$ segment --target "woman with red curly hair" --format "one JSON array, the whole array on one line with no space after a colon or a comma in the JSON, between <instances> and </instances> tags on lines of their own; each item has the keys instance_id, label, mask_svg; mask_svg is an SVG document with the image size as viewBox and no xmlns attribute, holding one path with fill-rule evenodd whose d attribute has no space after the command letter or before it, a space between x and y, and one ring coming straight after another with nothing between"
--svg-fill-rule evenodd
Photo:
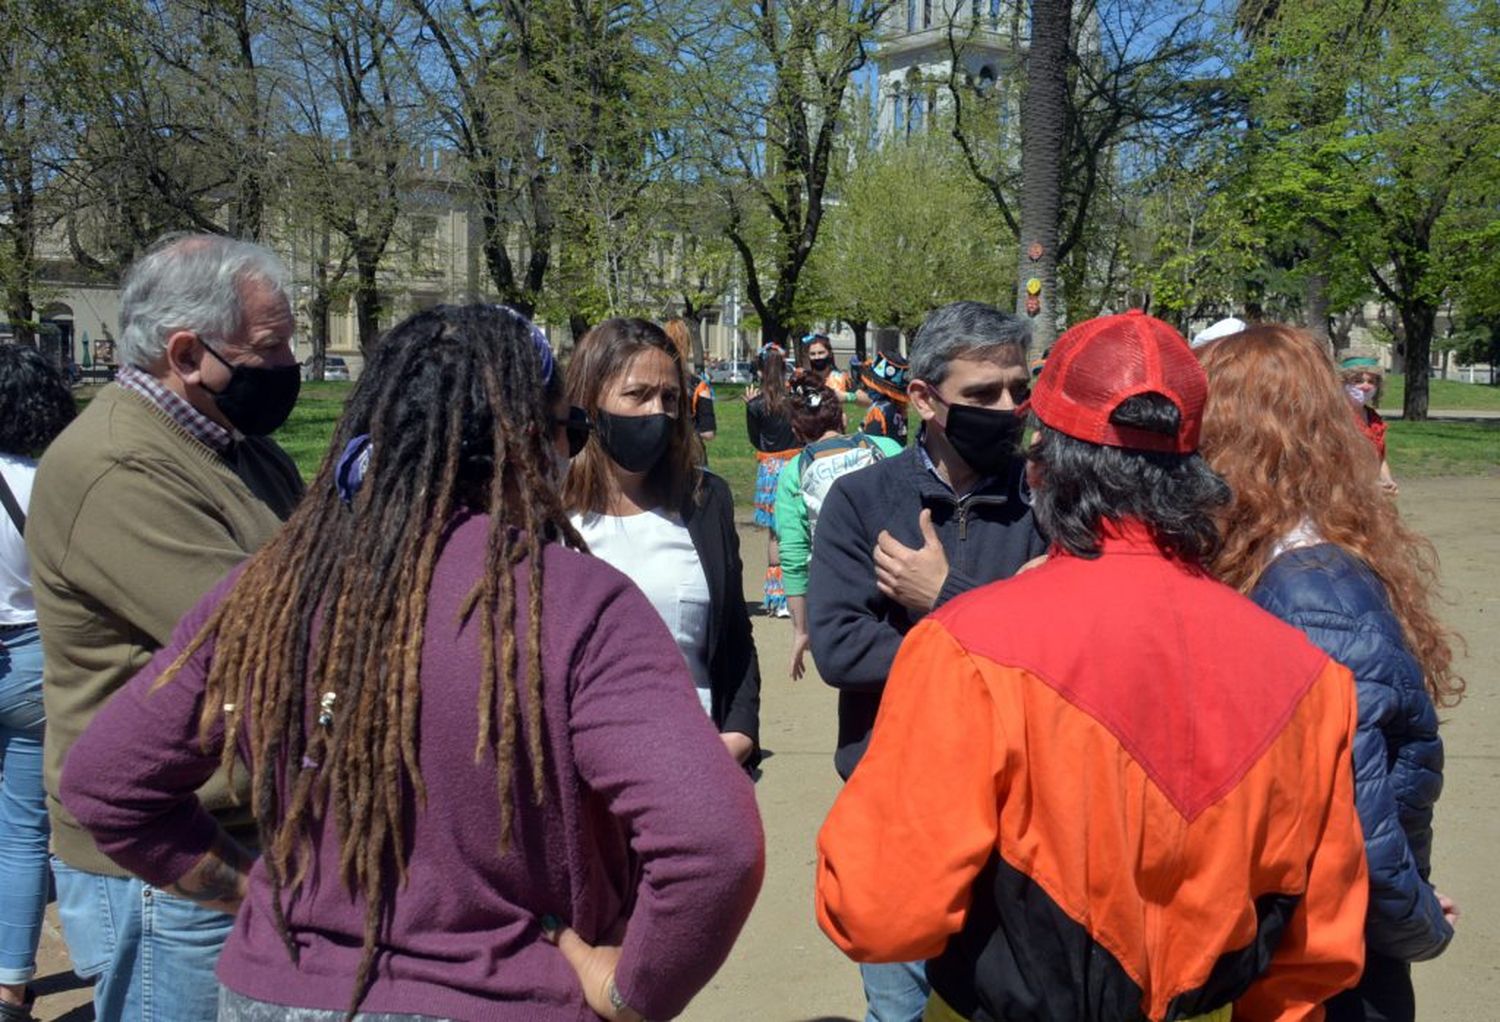
<instances>
[{"instance_id":1,"label":"woman with red curly hair","mask_svg":"<svg viewBox=\"0 0 1500 1022\"><path fill-rule=\"evenodd\" d=\"M1437 957L1451 940L1458 909L1429 883L1432 809L1441 789L1443 754L1436 708L1457 703L1464 685L1452 670L1449 633L1430 610L1437 569L1432 545L1406 527L1392 501L1381 498L1377 452L1358 428L1329 355L1312 335L1292 327L1264 324L1215 342L1200 355L1210 380L1201 451L1235 493L1222 521L1224 545L1211 568L1267 610L1300 629L1356 676L1360 719L1354 754L1357 801L1371 870L1366 967L1360 985L1328 1002L1329 1022L1355 1019L1412 1020L1416 1016L1409 963Z\"/></svg>"}]
</instances>

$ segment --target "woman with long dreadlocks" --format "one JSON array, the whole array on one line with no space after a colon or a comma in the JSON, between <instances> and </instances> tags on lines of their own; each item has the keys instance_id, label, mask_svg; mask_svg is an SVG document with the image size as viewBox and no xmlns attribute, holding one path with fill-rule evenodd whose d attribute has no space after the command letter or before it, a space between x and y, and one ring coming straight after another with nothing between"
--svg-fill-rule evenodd
<instances>
[{"instance_id":1,"label":"woman with long dreadlocks","mask_svg":"<svg viewBox=\"0 0 1500 1022\"><path fill-rule=\"evenodd\" d=\"M763 841L752 791L702 712L681 655L649 603L621 573L584 553L556 489L566 454L586 438L582 422L569 414L547 341L520 315L498 306L439 307L410 317L384 337L354 390L309 495L280 534L182 621L171 645L107 705L72 751L62 782L63 799L108 855L149 882L239 914L219 965L222 1019L580 1019L584 1004L608 1020L677 1015L723 962L754 901L763 870ZM222 763L249 771L263 852L253 863L198 805L193 790Z\"/></svg>"},{"instance_id":2,"label":"woman with long dreadlocks","mask_svg":"<svg viewBox=\"0 0 1500 1022\"><path fill-rule=\"evenodd\" d=\"M760 674L742 584L743 572L728 483L701 468L702 447L687 409L688 381L684 359L666 331L647 320L616 318L600 323L579 340L567 372L568 397L594 424L593 437L571 464L563 500L591 552L628 574L648 598L679 645L691 672L702 708L714 722L728 751L742 764L752 761L758 742Z\"/></svg>"}]
</instances>

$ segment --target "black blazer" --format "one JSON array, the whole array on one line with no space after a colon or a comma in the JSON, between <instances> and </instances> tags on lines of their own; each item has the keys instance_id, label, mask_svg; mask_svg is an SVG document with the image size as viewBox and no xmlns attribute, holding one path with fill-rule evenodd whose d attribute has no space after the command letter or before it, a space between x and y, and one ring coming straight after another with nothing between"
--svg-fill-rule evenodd
<instances>
[{"instance_id":1,"label":"black blazer","mask_svg":"<svg viewBox=\"0 0 1500 1022\"><path fill-rule=\"evenodd\" d=\"M752 630L743 593L743 572L733 514L733 503L729 486L724 479L705 470L698 504L689 500L680 511L704 570L711 598L711 610L707 648L711 691L711 717L720 732L740 732L750 737L758 747L749 764L753 766L759 757L759 727L760 677Z\"/></svg>"}]
</instances>

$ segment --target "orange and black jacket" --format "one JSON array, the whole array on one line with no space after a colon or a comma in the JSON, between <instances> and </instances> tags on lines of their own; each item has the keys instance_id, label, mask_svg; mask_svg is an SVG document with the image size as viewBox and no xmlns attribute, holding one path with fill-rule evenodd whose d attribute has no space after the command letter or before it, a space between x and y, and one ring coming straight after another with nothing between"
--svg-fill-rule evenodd
<instances>
[{"instance_id":1,"label":"orange and black jacket","mask_svg":"<svg viewBox=\"0 0 1500 1022\"><path fill-rule=\"evenodd\" d=\"M872 392L872 402L860 426L860 431L872 436L890 437L905 446L909 436L906 410L904 402L897 402L878 392Z\"/></svg>"},{"instance_id":2,"label":"orange and black jacket","mask_svg":"<svg viewBox=\"0 0 1500 1022\"><path fill-rule=\"evenodd\" d=\"M1322 1001L1357 982L1363 963L1367 878L1350 761L1357 706L1351 676L1296 632L1222 584L1163 556L1143 530L1129 526L1108 538L1097 560L1058 555L1037 569L964 595L927 618L908 635L893 666L868 752L835 803L818 841L817 912L821 928L844 952L865 963L927 960L932 989L963 1017L980 1022L1066 1022L1186 1019L1233 1004L1233 1018L1256 1021L1322 1019Z\"/></svg>"}]
</instances>

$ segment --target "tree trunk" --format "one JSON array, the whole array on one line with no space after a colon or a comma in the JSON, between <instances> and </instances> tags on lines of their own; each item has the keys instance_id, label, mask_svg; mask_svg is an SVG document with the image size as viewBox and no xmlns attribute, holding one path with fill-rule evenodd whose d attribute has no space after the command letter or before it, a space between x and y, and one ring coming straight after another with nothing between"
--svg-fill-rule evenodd
<instances>
[{"instance_id":1,"label":"tree trunk","mask_svg":"<svg viewBox=\"0 0 1500 1022\"><path fill-rule=\"evenodd\" d=\"M369 352L379 335L379 304L380 298L377 282L378 259L372 259L365 255L356 255L357 283L354 296L355 300L359 345L362 352Z\"/></svg>"},{"instance_id":2,"label":"tree trunk","mask_svg":"<svg viewBox=\"0 0 1500 1022\"><path fill-rule=\"evenodd\" d=\"M320 381L324 379L330 327L331 298L322 285L315 285L315 293L309 304L309 315L311 320L309 374L311 379Z\"/></svg>"},{"instance_id":3,"label":"tree trunk","mask_svg":"<svg viewBox=\"0 0 1500 1022\"><path fill-rule=\"evenodd\" d=\"M762 310L758 310L761 316L761 346L774 343L785 348L786 344L787 327L782 321L778 312L768 306Z\"/></svg>"},{"instance_id":4,"label":"tree trunk","mask_svg":"<svg viewBox=\"0 0 1500 1022\"><path fill-rule=\"evenodd\" d=\"M568 322L571 339L571 344L575 346L589 330L592 324L587 316L577 311L571 311L568 315Z\"/></svg>"},{"instance_id":5,"label":"tree trunk","mask_svg":"<svg viewBox=\"0 0 1500 1022\"><path fill-rule=\"evenodd\" d=\"M1403 418L1407 421L1424 421L1428 418L1429 404L1429 367L1437 310L1435 305L1417 302L1402 305L1399 310L1405 336L1405 391L1403 403Z\"/></svg>"},{"instance_id":6,"label":"tree trunk","mask_svg":"<svg viewBox=\"0 0 1500 1022\"><path fill-rule=\"evenodd\" d=\"M242 117L245 133L238 185L233 210L233 231L237 236L259 241L262 237L265 200L264 189L264 169L265 153L257 67L254 49L255 36L247 3L240 3L234 10L235 32L238 45L238 66L241 76L236 92L240 107L236 112Z\"/></svg>"},{"instance_id":7,"label":"tree trunk","mask_svg":"<svg viewBox=\"0 0 1500 1022\"><path fill-rule=\"evenodd\" d=\"M692 370L700 375L704 372L707 362L705 343L703 335L703 319L701 310L695 307L690 300L685 298L683 318L689 328L690 341L693 361Z\"/></svg>"},{"instance_id":8,"label":"tree trunk","mask_svg":"<svg viewBox=\"0 0 1500 1022\"><path fill-rule=\"evenodd\" d=\"M1319 238L1314 240L1311 250L1310 261L1313 268L1307 276L1304 289L1305 327L1327 345L1333 340L1330 333L1329 278L1325 268L1328 262L1330 245L1325 239Z\"/></svg>"},{"instance_id":9,"label":"tree trunk","mask_svg":"<svg viewBox=\"0 0 1500 1022\"><path fill-rule=\"evenodd\" d=\"M1033 326L1033 342L1038 350L1046 350L1056 338L1060 296L1057 292L1057 255L1061 209L1061 176L1066 127L1068 54L1071 32L1071 0L1031 0L1030 44L1026 56L1026 85L1021 104L1021 172L1022 176L1020 256L1018 262L1017 311L1027 314Z\"/></svg>"},{"instance_id":10,"label":"tree trunk","mask_svg":"<svg viewBox=\"0 0 1500 1022\"><path fill-rule=\"evenodd\" d=\"M22 141L10 154L13 166L7 170L12 179L13 205L6 230L11 236L11 248L5 292L5 310L17 342L34 346L37 342L35 327L35 310L32 287L36 279L36 237L35 170L30 146L26 141L28 104L26 94L17 97L14 113L16 133Z\"/></svg>"},{"instance_id":11,"label":"tree trunk","mask_svg":"<svg viewBox=\"0 0 1500 1022\"><path fill-rule=\"evenodd\" d=\"M845 320L854 335L855 357L859 362L863 363L867 360L868 342L868 322L864 321L857 322Z\"/></svg>"}]
</instances>

